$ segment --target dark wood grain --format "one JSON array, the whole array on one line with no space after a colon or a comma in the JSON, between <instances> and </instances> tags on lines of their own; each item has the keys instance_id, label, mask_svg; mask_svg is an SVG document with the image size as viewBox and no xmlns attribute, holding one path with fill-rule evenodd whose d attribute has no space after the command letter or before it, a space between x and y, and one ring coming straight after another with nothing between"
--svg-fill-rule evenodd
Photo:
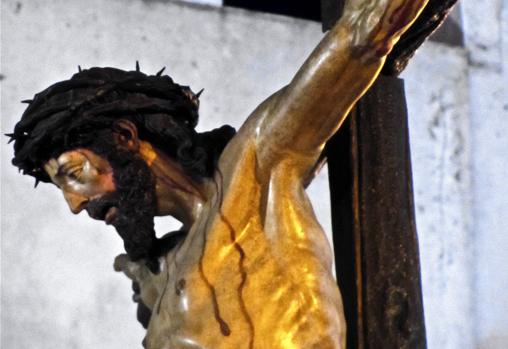
<instances>
[{"instance_id":1,"label":"dark wood grain","mask_svg":"<svg viewBox=\"0 0 508 349\"><path fill-rule=\"evenodd\" d=\"M422 298L418 243L415 223L407 115L403 81L396 77L407 65L414 52L439 25L444 19L454 1L447 0L446 4L433 1L434 7L427 10L417 24L404 38L390 56L382 75L352 111L347 121L339 131L329 142L325 150L329 169L333 233L337 278L344 300L344 308L347 325L347 348L408 348L415 349L426 348L425 324ZM344 0L322 0L323 30L329 29L340 16L344 4ZM438 11L437 16L432 16L432 11Z\"/></svg>"},{"instance_id":2,"label":"dark wood grain","mask_svg":"<svg viewBox=\"0 0 508 349\"><path fill-rule=\"evenodd\" d=\"M421 287L418 243L415 222L407 118L403 82L399 78L381 76L375 84L357 105L348 122L330 142L327 147L332 207L332 218L338 282L344 298L344 308L348 327L347 348L425 348L426 344Z\"/></svg>"},{"instance_id":3,"label":"dark wood grain","mask_svg":"<svg viewBox=\"0 0 508 349\"><path fill-rule=\"evenodd\" d=\"M321 15L322 21L323 31L330 29L341 16L345 2L345 0L321 0Z\"/></svg>"}]
</instances>

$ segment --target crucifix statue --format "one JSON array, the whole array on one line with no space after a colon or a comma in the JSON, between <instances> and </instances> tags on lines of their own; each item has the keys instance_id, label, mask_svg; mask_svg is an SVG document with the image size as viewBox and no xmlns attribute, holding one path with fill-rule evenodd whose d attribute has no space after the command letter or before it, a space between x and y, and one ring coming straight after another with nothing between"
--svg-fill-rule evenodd
<instances>
[{"instance_id":1,"label":"crucifix statue","mask_svg":"<svg viewBox=\"0 0 508 349\"><path fill-rule=\"evenodd\" d=\"M127 254L117 256L114 267L133 280L136 299L140 304L140 320L148 327L144 347L152 349L181 348L346 348L346 323L341 293L332 275L333 253L303 188L311 181L326 144L340 127L355 104L375 81L392 49L426 6L427 0L348 0L344 5L342 17L325 36L288 85L268 98L253 111L238 132L227 126L205 133L195 132L198 116L199 96L161 72L152 76L137 71L127 71L111 68L93 68L81 71L70 79L51 86L34 97L11 135L15 151L13 164L38 181L53 183L60 189L73 213L86 210L91 217L113 225L123 240ZM171 214L184 224L180 230L157 240L153 226L153 217Z\"/></svg>"}]
</instances>

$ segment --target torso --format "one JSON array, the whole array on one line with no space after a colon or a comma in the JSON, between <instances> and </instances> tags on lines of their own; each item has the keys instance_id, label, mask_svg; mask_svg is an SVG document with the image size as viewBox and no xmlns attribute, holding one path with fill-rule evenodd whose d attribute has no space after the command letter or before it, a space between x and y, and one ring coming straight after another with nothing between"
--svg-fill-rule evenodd
<instances>
[{"instance_id":1,"label":"torso","mask_svg":"<svg viewBox=\"0 0 508 349\"><path fill-rule=\"evenodd\" d=\"M166 256L166 269L158 276L160 297L154 308L147 336L149 349L209 348L216 349L341 348L345 335L340 294L331 272L332 254L329 244L306 196L302 183L301 162L315 161L314 157L289 156L267 172L260 169L257 155L259 150L256 141L256 118L251 118L226 149L215 177L216 192L203 208L202 213L181 245Z\"/></svg>"}]
</instances>

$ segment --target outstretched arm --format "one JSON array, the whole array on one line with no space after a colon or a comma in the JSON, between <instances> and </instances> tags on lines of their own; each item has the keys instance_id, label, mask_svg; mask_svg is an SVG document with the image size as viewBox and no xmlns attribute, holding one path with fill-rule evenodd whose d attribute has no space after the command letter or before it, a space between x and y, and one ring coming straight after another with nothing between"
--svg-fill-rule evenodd
<instances>
[{"instance_id":1,"label":"outstretched arm","mask_svg":"<svg viewBox=\"0 0 508 349\"><path fill-rule=\"evenodd\" d=\"M426 4L428 0L348 0L342 18L325 37L300 69L289 85L265 102L255 113L263 113L262 121L258 135L258 147L261 163L269 166L286 154L297 152L310 155L319 153L327 140L335 133L352 107L374 81L382 67L386 56L400 37L416 18Z\"/></svg>"}]
</instances>

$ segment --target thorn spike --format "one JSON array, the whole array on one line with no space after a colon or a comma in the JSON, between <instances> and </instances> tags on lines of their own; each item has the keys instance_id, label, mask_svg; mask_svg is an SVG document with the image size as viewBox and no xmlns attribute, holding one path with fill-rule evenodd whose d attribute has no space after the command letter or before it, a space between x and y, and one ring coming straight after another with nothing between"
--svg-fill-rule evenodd
<instances>
[{"instance_id":1,"label":"thorn spike","mask_svg":"<svg viewBox=\"0 0 508 349\"><path fill-rule=\"evenodd\" d=\"M139 72L140 72L140 68L139 61L136 60L136 71Z\"/></svg>"},{"instance_id":2,"label":"thorn spike","mask_svg":"<svg viewBox=\"0 0 508 349\"><path fill-rule=\"evenodd\" d=\"M82 69L80 65L78 65L78 72L82 72Z\"/></svg>"},{"instance_id":3,"label":"thorn spike","mask_svg":"<svg viewBox=\"0 0 508 349\"><path fill-rule=\"evenodd\" d=\"M37 188L37 187L40 182L40 180L36 178L35 180L34 189Z\"/></svg>"},{"instance_id":4,"label":"thorn spike","mask_svg":"<svg viewBox=\"0 0 508 349\"><path fill-rule=\"evenodd\" d=\"M22 100L21 103L30 104L34 101L30 99L25 99L27 100Z\"/></svg>"},{"instance_id":5,"label":"thorn spike","mask_svg":"<svg viewBox=\"0 0 508 349\"><path fill-rule=\"evenodd\" d=\"M203 88L196 94L196 98L198 99L204 91L204 88Z\"/></svg>"},{"instance_id":6,"label":"thorn spike","mask_svg":"<svg viewBox=\"0 0 508 349\"><path fill-rule=\"evenodd\" d=\"M157 72L156 76L161 76L164 71L166 68L167 67L163 67L159 72Z\"/></svg>"}]
</instances>

